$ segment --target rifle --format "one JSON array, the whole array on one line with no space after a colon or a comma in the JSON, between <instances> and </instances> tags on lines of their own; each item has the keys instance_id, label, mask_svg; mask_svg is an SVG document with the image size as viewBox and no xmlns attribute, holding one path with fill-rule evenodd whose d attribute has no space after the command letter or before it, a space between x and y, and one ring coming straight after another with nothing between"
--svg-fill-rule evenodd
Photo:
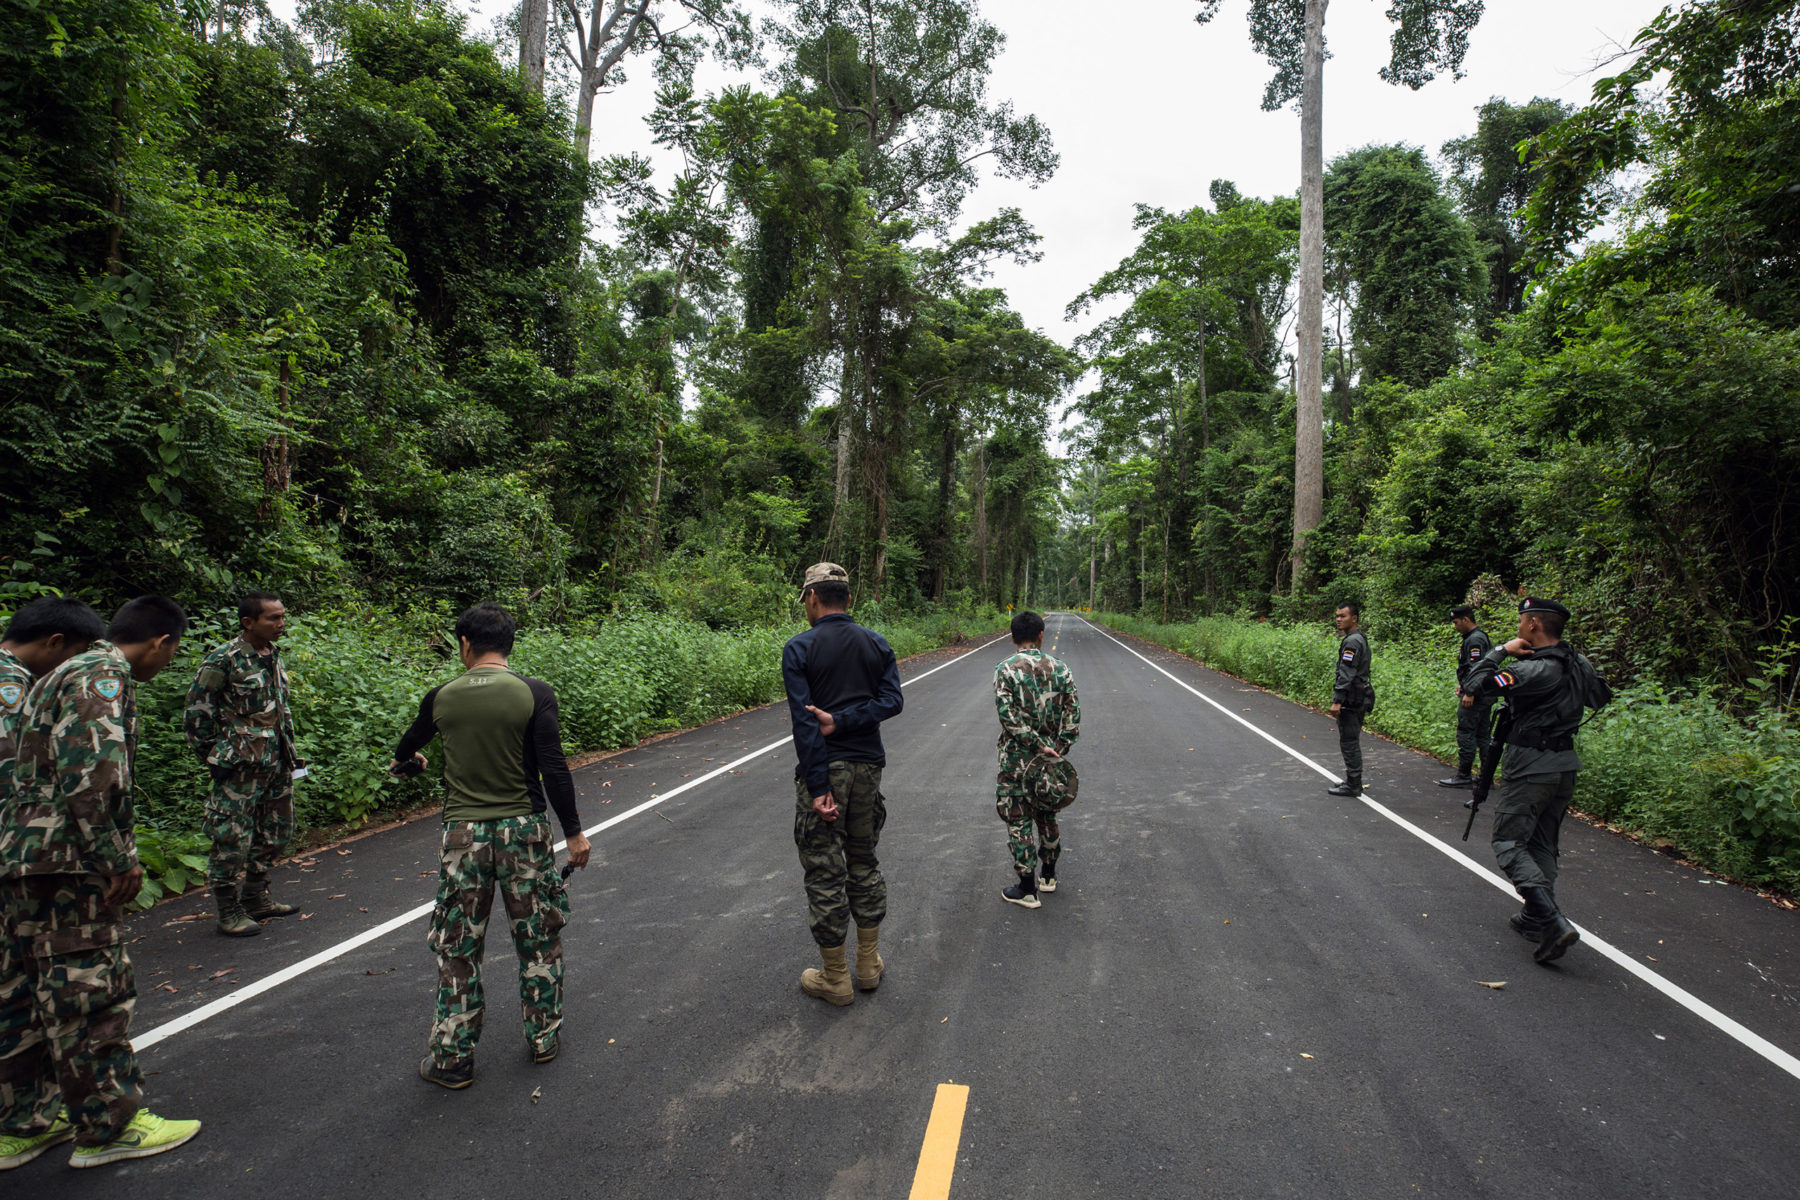
<instances>
[{"instance_id":1,"label":"rifle","mask_svg":"<svg viewBox=\"0 0 1800 1200\"><path fill-rule=\"evenodd\" d=\"M1481 755L1479 773L1474 783L1470 798L1463 803L1469 810L1469 818L1462 836L1463 841L1468 842L1477 813L1490 794L1502 754L1502 748L1509 733L1512 719L1512 709L1510 705L1503 708L1493 730L1492 737Z\"/></svg>"}]
</instances>

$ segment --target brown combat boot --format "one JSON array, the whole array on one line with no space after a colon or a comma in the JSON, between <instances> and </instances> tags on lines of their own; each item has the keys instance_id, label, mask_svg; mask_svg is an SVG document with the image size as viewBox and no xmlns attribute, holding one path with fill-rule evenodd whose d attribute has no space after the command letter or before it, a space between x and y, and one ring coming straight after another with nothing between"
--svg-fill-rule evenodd
<instances>
[{"instance_id":1,"label":"brown combat boot","mask_svg":"<svg viewBox=\"0 0 1800 1200\"><path fill-rule=\"evenodd\" d=\"M283 917L293 914L296 910L295 906L273 901L270 894L269 883L266 875L247 875L241 891L241 903L247 915L254 920Z\"/></svg>"},{"instance_id":2,"label":"brown combat boot","mask_svg":"<svg viewBox=\"0 0 1800 1200\"><path fill-rule=\"evenodd\" d=\"M841 944L835 947L820 947L822 969L808 969L803 971L800 981L801 988L807 994L838 1006L847 1006L853 1002L854 994L846 961L846 948Z\"/></svg>"},{"instance_id":3,"label":"brown combat boot","mask_svg":"<svg viewBox=\"0 0 1800 1200\"><path fill-rule=\"evenodd\" d=\"M237 886L232 885L220 885L212 888L218 915L218 931L225 936L242 937L259 935L262 931L260 924L247 914L239 898Z\"/></svg>"},{"instance_id":4,"label":"brown combat boot","mask_svg":"<svg viewBox=\"0 0 1800 1200\"><path fill-rule=\"evenodd\" d=\"M856 987L865 991L873 991L879 986L884 968L884 962L878 951L879 926L863 927L857 926L857 950L855 976Z\"/></svg>"}]
</instances>

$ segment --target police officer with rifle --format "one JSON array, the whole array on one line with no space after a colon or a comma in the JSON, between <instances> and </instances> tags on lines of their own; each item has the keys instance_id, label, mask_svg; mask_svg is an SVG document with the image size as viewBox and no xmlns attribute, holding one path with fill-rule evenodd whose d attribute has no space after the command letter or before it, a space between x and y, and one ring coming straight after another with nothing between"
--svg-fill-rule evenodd
<instances>
[{"instance_id":1,"label":"police officer with rifle","mask_svg":"<svg viewBox=\"0 0 1800 1200\"><path fill-rule=\"evenodd\" d=\"M1610 698L1610 690L1586 658L1560 639L1570 611L1556 600L1529 597L1520 602L1517 637L1479 659L1461 685L1463 693L1479 702L1495 696L1506 701L1490 748L1483 750L1480 776L1469 804L1471 829L1476 811L1488 796L1497 764L1505 767L1495 810L1492 842L1498 865L1523 897L1524 909L1509 919L1514 931L1537 944L1533 960L1543 964L1559 958L1579 940L1579 933L1561 912L1555 896L1560 832L1581 765L1573 744L1585 708L1598 708Z\"/></svg>"}]
</instances>

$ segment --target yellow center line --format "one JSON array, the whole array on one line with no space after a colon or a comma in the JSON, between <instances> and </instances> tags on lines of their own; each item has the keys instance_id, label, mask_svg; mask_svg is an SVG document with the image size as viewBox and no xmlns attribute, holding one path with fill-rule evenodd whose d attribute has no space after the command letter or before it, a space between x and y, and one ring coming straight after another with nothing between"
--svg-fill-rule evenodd
<instances>
[{"instance_id":1,"label":"yellow center line","mask_svg":"<svg viewBox=\"0 0 1800 1200\"><path fill-rule=\"evenodd\" d=\"M970 1090L968 1086L948 1083L938 1086L911 1191L908 1200L947 1200Z\"/></svg>"}]
</instances>

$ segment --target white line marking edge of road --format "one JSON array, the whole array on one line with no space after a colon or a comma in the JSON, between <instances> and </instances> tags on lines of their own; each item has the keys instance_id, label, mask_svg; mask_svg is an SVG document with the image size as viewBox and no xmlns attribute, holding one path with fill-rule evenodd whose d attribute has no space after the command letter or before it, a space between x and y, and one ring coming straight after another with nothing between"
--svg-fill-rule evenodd
<instances>
[{"instance_id":1,"label":"white line marking edge of road","mask_svg":"<svg viewBox=\"0 0 1800 1200\"><path fill-rule=\"evenodd\" d=\"M146 1050L247 1001L268 992L432 912L435 903L426 903L404 912L313 955L214 1000L131 1039L134 1049ZM591 837L792 742L791 735L748 753L724 765L584 830L584 836ZM982 651L1009 635L1001 634L901 683L904 688ZM566 842L558 841L552 851L564 849Z\"/></svg>"},{"instance_id":2,"label":"white line marking edge of road","mask_svg":"<svg viewBox=\"0 0 1800 1200\"><path fill-rule=\"evenodd\" d=\"M1792 1076L1800 1080L1800 1059L1643 965L1629 955L1579 925L1583 945L1587 945L1617 965ZM1203 693L1086 618L1075 614L1088 626L1203 701L1300 762L1335 781L1336 774L1282 742ZM1365 795L1360 798L1365 805L1511 896L1516 894L1510 881Z\"/></svg>"}]
</instances>

